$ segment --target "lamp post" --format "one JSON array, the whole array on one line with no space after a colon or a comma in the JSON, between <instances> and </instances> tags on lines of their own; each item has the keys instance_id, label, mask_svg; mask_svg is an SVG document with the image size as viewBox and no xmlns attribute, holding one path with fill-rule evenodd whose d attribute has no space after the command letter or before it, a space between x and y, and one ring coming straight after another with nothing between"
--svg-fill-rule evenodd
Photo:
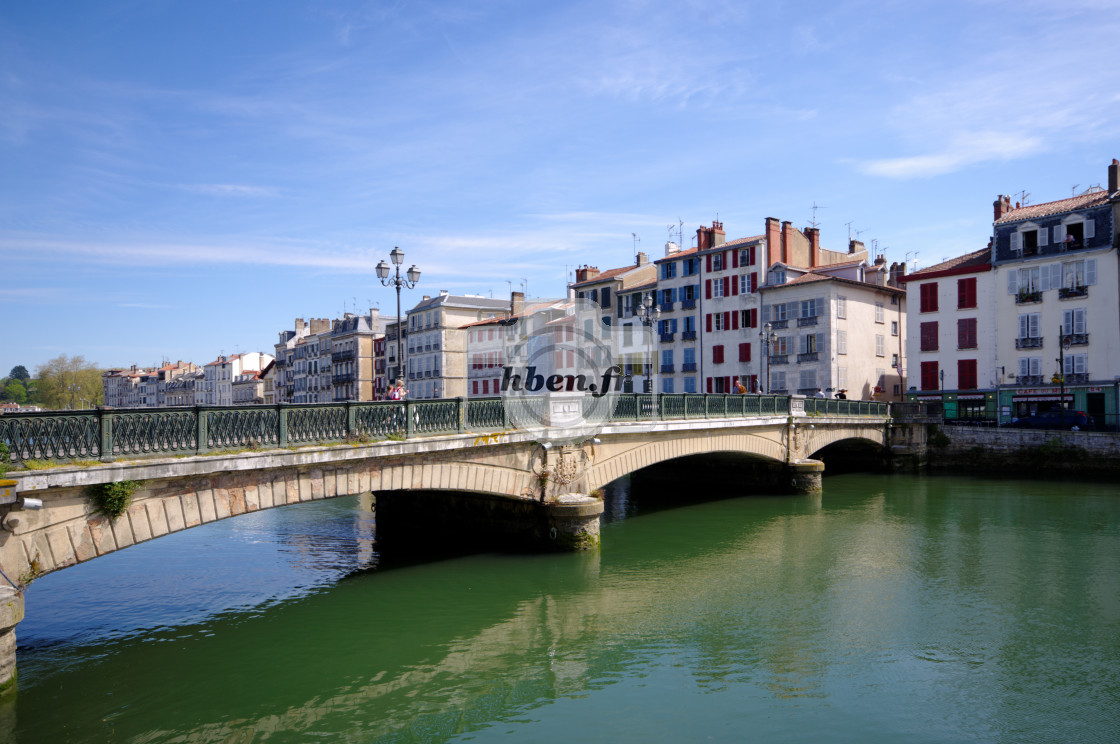
<instances>
[{"instance_id":1,"label":"lamp post","mask_svg":"<svg viewBox=\"0 0 1120 744\"><path fill-rule=\"evenodd\" d=\"M766 322L763 327L763 330L759 333L760 343L763 348L765 367L765 389L761 392L770 393L770 363L769 361L771 348L776 336L772 331L772 323Z\"/></svg>"},{"instance_id":2,"label":"lamp post","mask_svg":"<svg viewBox=\"0 0 1120 744\"><path fill-rule=\"evenodd\" d=\"M1060 386L1059 407L1061 414L1061 425L1064 426L1065 412L1066 408L1064 394L1064 351L1072 344L1069 336L1064 333L1064 329L1060 326L1059 331L1059 357L1056 361L1058 362L1058 370L1055 376Z\"/></svg>"},{"instance_id":3,"label":"lamp post","mask_svg":"<svg viewBox=\"0 0 1120 744\"><path fill-rule=\"evenodd\" d=\"M390 258L395 268L395 275L390 278L390 266L383 259L375 266L376 273L383 286L394 286L396 291L397 321L397 338L399 373L393 377L404 375L403 356L403 343L404 321L401 315L401 304L400 299L402 286L411 289L415 287L420 277L420 270L414 265L407 270L406 277L402 278L400 267L404 259L404 252L398 247L394 247L390 254Z\"/></svg>"},{"instance_id":4,"label":"lamp post","mask_svg":"<svg viewBox=\"0 0 1120 744\"><path fill-rule=\"evenodd\" d=\"M661 312L660 307L653 308L654 301L651 294L647 293L638 308L639 319L643 326L652 329L653 324L659 319ZM647 347L647 358L645 387L644 392L652 393L651 369L652 361L652 330L646 333Z\"/></svg>"}]
</instances>

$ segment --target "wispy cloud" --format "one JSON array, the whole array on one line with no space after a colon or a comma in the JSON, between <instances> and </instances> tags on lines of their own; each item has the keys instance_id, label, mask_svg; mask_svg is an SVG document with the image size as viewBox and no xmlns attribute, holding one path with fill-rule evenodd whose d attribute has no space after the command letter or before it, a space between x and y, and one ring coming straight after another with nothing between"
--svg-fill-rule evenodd
<instances>
[{"instance_id":1,"label":"wispy cloud","mask_svg":"<svg viewBox=\"0 0 1120 744\"><path fill-rule=\"evenodd\" d=\"M1044 141L1039 137L1013 133L993 132L979 132L960 135L942 151L925 155L882 159L868 161L858 166L861 171L870 175L899 179L931 177L954 172L970 165L995 160L1008 160L1038 153L1044 148Z\"/></svg>"},{"instance_id":2,"label":"wispy cloud","mask_svg":"<svg viewBox=\"0 0 1120 744\"><path fill-rule=\"evenodd\" d=\"M277 195L276 189L264 187L236 184L184 184L179 187L184 190L196 193L220 196L253 197L269 197Z\"/></svg>"}]
</instances>

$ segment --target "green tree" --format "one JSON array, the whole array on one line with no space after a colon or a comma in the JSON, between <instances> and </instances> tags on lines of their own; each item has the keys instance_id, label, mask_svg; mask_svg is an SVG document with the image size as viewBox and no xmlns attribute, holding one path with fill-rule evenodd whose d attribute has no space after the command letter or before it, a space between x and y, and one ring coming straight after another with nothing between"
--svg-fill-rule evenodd
<instances>
[{"instance_id":1,"label":"green tree","mask_svg":"<svg viewBox=\"0 0 1120 744\"><path fill-rule=\"evenodd\" d=\"M32 377L24 365L15 365L9 373L9 378L13 378L19 380L26 388L26 383Z\"/></svg>"},{"instance_id":2,"label":"green tree","mask_svg":"<svg viewBox=\"0 0 1120 744\"><path fill-rule=\"evenodd\" d=\"M62 355L37 367L35 379L38 404L51 409L72 409L100 405L103 399L102 371L94 365L86 362L82 356L69 357Z\"/></svg>"},{"instance_id":3,"label":"green tree","mask_svg":"<svg viewBox=\"0 0 1120 744\"><path fill-rule=\"evenodd\" d=\"M11 401L22 405L27 399L27 393L26 389L18 379L10 379L3 387L2 393L0 395L4 400Z\"/></svg>"}]
</instances>

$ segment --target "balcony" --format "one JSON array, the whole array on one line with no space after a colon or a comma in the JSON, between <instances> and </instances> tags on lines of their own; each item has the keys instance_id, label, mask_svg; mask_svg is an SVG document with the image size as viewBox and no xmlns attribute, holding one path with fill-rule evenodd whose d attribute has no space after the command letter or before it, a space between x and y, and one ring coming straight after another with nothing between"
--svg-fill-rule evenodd
<instances>
[{"instance_id":1,"label":"balcony","mask_svg":"<svg viewBox=\"0 0 1120 744\"><path fill-rule=\"evenodd\" d=\"M660 367L660 372L663 374L670 374L675 372L675 364L662 364Z\"/></svg>"},{"instance_id":2,"label":"balcony","mask_svg":"<svg viewBox=\"0 0 1120 744\"><path fill-rule=\"evenodd\" d=\"M1064 340L1068 341L1070 346L1084 346L1089 344L1089 333L1075 333L1073 334L1064 334Z\"/></svg>"},{"instance_id":3,"label":"balcony","mask_svg":"<svg viewBox=\"0 0 1120 744\"><path fill-rule=\"evenodd\" d=\"M1063 288L1059 288L1059 299L1070 299L1087 297L1088 293L1087 287L1083 286L1077 286L1079 287Z\"/></svg>"},{"instance_id":4,"label":"balcony","mask_svg":"<svg viewBox=\"0 0 1120 744\"><path fill-rule=\"evenodd\" d=\"M672 332L668 333L660 333L660 342L665 343L669 343L673 342L675 337L675 333Z\"/></svg>"},{"instance_id":5,"label":"balcony","mask_svg":"<svg viewBox=\"0 0 1120 744\"><path fill-rule=\"evenodd\" d=\"M1088 373L1072 373L1064 375L1066 385L1080 384L1084 384L1088 382L1089 377Z\"/></svg>"},{"instance_id":6,"label":"balcony","mask_svg":"<svg viewBox=\"0 0 1120 744\"><path fill-rule=\"evenodd\" d=\"M660 305L660 310L663 312L671 312L674 310L675 304L674 302L662 302Z\"/></svg>"},{"instance_id":7,"label":"balcony","mask_svg":"<svg viewBox=\"0 0 1120 744\"><path fill-rule=\"evenodd\" d=\"M692 310L696 308L696 299L681 299L680 302L682 310Z\"/></svg>"},{"instance_id":8,"label":"balcony","mask_svg":"<svg viewBox=\"0 0 1120 744\"><path fill-rule=\"evenodd\" d=\"M1018 384L1024 386L1039 385L1043 384L1043 377L1040 375L1025 375L1027 376L1020 375L1018 378Z\"/></svg>"},{"instance_id":9,"label":"balcony","mask_svg":"<svg viewBox=\"0 0 1120 744\"><path fill-rule=\"evenodd\" d=\"M333 375L332 380L332 385L340 385L353 382L356 376L352 373L340 374Z\"/></svg>"},{"instance_id":10,"label":"balcony","mask_svg":"<svg viewBox=\"0 0 1120 744\"><path fill-rule=\"evenodd\" d=\"M797 318L797 327L802 328L800 327L816 326L818 323L818 316L810 316L812 317Z\"/></svg>"},{"instance_id":11,"label":"balcony","mask_svg":"<svg viewBox=\"0 0 1120 744\"><path fill-rule=\"evenodd\" d=\"M1026 338L1017 338L1015 343L1016 349L1042 348L1043 344L1043 337L1028 337Z\"/></svg>"},{"instance_id":12,"label":"balcony","mask_svg":"<svg viewBox=\"0 0 1120 744\"><path fill-rule=\"evenodd\" d=\"M356 350L349 350L347 351L331 352L331 359L332 362L348 361L356 358Z\"/></svg>"},{"instance_id":13,"label":"balcony","mask_svg":"<svg viewBox=\"0 0 1120 744\"><path fill-rule=\"evenodd\" d=\"M789 365L788 355L782 355L773 355L769 357L769 363L771 366L784 365Z\"/></svg>"},{"instance_id":14,"label":"balcony","mask_svg":"<svg viewBox=\"0 0 1120 744\"><path fill-rule=\"evenodd\" d=\"M697 337L697 332L693 330L691 331L685 330L687 331L682 331L681 336L682 341L695 341Z\"/></svg>"},{"instance_id":15,"label":"balcony","mask_svg":"<svg viewBox=\"0 0 1120 744\"><path fill-rule=\"evenodd\" d=\"M810 352L808 353L801 353L797 355L797 363L811 362L819 361L819 352Z\"/></svg>"},{"instance_id":16,"label":"balcony","mask_svg":"<svg viewBox=\"0 0 1120 744\"><path fill-rule=\"evenodd\" d=\"M686 362L682 364L681 372L685 373L696 372L697 370L697 363L693 362L692 363Z\"/></svg>"},{"instance_id":17,"label":"balcony","mask_svg":"<svg viewBox=\"0 0 1120 744\"><path fill-rule=\"evenodd\" d=\"M1042 294L1041 290L1035 291L1028 291L1020 290L1016 297L1016 304L1027 304L1038 303L1042 301Z\"/></svg>"},{"instance_id":18,"label":"balcony","mask_svg":"<svg viewBox=\"0 0 1120 744\"><path fill-rule=\"evenodd\" d=\"M771 330L788 329L788 320L778 320L770 321Z\"/></svg>"}]
</instances>

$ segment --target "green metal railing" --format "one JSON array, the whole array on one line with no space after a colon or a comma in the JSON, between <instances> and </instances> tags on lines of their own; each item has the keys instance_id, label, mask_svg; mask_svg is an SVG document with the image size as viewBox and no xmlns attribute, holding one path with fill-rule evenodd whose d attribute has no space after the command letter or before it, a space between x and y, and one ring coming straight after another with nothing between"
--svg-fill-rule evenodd
<instances>
[{"instance_id":1,"label":"green metal railing","mask_svg":"<svg viewBox=\"0 0 1120 744\"><path fill-rule=\"evenodd\" d=\"M145 409L116 409L0 415L0 441L8 447L13 464L27 461L112 460L163 455L204 454L226 450L286 448L292 446L461 433L469 431L498 431L512 429L503 399L495 397L432 400ZM621 394L615 399L609 422L787 416L795 410L793 397L770 395L672 394ZM804 412L809 415L886 418L890 415L887 402L804 398ZM592 411L601 400L588 398L586 408Z\"/></svg>"}]
</instances>

